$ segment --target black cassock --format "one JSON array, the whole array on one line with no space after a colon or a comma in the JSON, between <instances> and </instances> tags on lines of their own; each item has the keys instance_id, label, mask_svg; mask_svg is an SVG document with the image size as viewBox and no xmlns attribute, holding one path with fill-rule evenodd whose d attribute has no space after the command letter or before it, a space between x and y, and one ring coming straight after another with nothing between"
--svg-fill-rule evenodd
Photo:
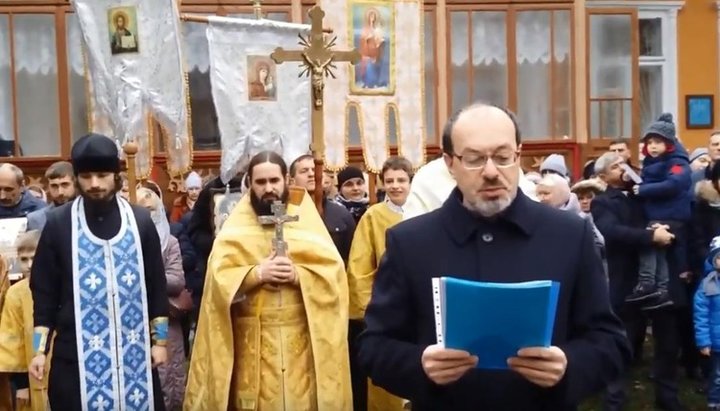
<instances>
[{"instance_id":1,"label":"black cassock","mask_svg":"<svg viewBox=\"0 0 720 411\"><path fill-rule=\"evenodd\" d=\"M34 326L48 327L55 334L48 388L51 409L81 410L81 393L76 338L73 289L72 220L72 201L49 212L37 249L32 268L30 283L33 298ZM132 209L138 226L143 257L148 306L148 317L151 321L157 317L168 317L168 297L166 291L166 280L159 236L149 213L146 209L133 205ZM103 240L109 240L117 234L121 227L120 210L114 198L108 202L99 203L84 201L87 226L95 236ZM153 390L156 410L164 410L163 398L157 371L153 370Z\"/></svg>"}]
</instances>

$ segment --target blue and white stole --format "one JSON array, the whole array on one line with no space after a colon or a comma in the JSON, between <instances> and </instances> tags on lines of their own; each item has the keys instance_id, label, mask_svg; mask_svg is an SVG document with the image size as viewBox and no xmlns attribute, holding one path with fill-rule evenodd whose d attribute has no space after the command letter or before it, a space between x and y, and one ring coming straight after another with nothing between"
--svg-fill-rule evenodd
<instances>
[{"instance_id":1,"label":"blue and white stole","mask_svg":"<svg viewBox=\"0 0 720 411\"><path fill-rule=\"evenodd\" d=\"M73 289L82 410L117 411L151 410L154 404L152 384L148 308L141 243L136 220L131 207L125 200L117 198L121 219L121 227L117 235L108 241L97 238L88 228L82 197L78 197L72 204Z\"/></svg>"}]
</instances>

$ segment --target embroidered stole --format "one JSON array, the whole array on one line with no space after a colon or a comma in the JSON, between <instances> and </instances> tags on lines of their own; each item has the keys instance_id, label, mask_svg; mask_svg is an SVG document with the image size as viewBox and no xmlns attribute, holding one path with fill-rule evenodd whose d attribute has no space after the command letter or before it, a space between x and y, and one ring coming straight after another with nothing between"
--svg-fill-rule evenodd
<instances>
[{"instance_id":1,"label":"embroidered stole","mask_svg":"<svg viewBox=\"0 0 720 411\"><path fill-rule=\"evenodd\" d=\"M148 307L142 250L137 223L131 207L125 200L117 199L121 220L121 228L114 238L107 241L98 238L88 229L82 197L77 197L72 206L73 289L82 409L87 410L151 410L154 404L151 371Z\"/></svg>"}]
</instances>

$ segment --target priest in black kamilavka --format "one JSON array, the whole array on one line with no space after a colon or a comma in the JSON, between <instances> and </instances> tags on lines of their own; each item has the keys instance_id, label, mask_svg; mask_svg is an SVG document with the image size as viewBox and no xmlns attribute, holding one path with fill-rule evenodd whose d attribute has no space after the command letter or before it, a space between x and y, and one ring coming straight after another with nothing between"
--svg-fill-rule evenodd
<instances>
[{"instance_id":1,"label":"priest in black kamilavka","mask_svg":"<svg viewBox=\"0 0 720 411\"><path fill-rule=\"evenodd\" d=\"M165 410L158 377L153 367L165 361L168 324L168 303L165 274L159 237L149 212L145 209L128 203L117 194L121 186L118 150L114 141L104 136L92 134L79 139L73 146L71 156L80 196L74 200L49 212L35 256L30 283L34 304L34 349L36 353L29 367L32 378L41 378L45 367L50 366L49 383L49 400L52 409L75 410ZM54 334L52 364L46 364L44 359Z\"/></svg>"}]
</instances>

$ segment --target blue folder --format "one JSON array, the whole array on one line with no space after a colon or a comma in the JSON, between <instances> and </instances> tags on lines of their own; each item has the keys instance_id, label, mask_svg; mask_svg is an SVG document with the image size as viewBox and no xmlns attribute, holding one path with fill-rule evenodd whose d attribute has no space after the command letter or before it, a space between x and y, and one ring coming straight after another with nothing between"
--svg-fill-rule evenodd
<instances>
[{"instance_id":1,"label":"blue folder","mask_svg":"<svg viewBox=\"0 0 720 411\"><path fill-rule=\"evenodd\" d=\"M433 278L433 288L435 307L436 330L438 342L448 348L458 349L467 351L479 358L477 368L488 369L507 369L507 359L516 355L518 349L530 347L549 347L551 343L560 286L556 281L536 281L517 283L500 283L478 282L447 277Z\"/></svg>"}]
</instances>

